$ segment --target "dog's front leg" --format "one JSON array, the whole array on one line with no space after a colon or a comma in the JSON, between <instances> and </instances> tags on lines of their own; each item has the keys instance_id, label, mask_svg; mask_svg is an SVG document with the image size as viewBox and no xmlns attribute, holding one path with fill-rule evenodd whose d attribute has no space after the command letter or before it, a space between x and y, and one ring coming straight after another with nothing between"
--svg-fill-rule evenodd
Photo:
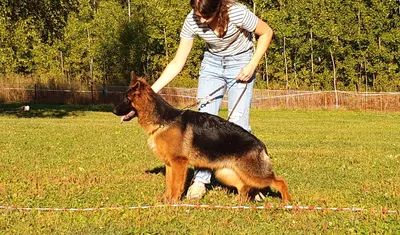
<instances>
[{"instance_id":1,"label":"dog's front leg","mask_svg":"<svg viewBox=\"0 0 400 235\"><path fill-rule=\"evenodd\" d=\"M167 199L172 203L180 199L184 191L184 187L187 175L188 161L186 157L176 157L170 161L170 171L171 175L170 182L170 192L169 196L167 190ZM168 191L168 186L167 189Z\"/></svg>"},{"instance_id":2,"label":"dog's front leg","mask_svg":"<svg viewBox=\"0 0 400 235\"><path fill-rule=\"evenodd\" d=\"M172 186L172 169L170 165L168 164L166 164L166 193L165 191L163 200L169 200L170 196L171 198Z\"/></svg>"}]
</instances>

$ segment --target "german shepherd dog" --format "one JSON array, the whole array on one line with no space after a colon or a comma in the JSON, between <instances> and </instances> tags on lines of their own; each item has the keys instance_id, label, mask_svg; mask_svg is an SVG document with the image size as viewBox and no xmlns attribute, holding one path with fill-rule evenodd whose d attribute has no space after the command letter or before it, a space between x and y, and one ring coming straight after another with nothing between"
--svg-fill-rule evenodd
<instances>
[{"instance_id":1,"label":"german shepherd dog","mask_svg":"<svg viewBox=\"0 0 400 235\"><path fill-rule=\"evenodd\" d=\"M180 199L183 193L189 164L195 167L213 169L216 178L225 185L235 187L238 191L239 200L248 201L250 190L265 188L271 186L280 192L283 202L290 201L288 186L284 178L274 174L266 147L260 140L240 126L214 115L188 110L179 110L170 105L160 96L154 92L149 84L142 78L138 78L132 72L132 79L124 100L112 111L115 115L122 116L122 121L128 121L138 116L138 122L148 135L148 146L158 158L166 164L166 191L163 198L171 203Z\"/></svg>"}]
</instances>

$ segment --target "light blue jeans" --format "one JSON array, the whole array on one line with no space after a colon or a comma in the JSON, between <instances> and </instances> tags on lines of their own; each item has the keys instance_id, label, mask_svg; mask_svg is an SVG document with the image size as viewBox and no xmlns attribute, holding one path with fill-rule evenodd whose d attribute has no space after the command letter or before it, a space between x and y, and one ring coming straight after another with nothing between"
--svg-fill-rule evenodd
<instances>
[{"instance_id":1,"label":"light blue jeans","mask_svg":"<svg viewBox=\"0 0 400 235\"><path fill-rule=\"evenodd\" d=\"M251 128L249 124L249 114L251 103L255 74L251 78L246 87L246 83L237 81L236 78L243 67L247 66L253 55L253 50L248 51L237 55L227 56L218 56L206 51L200 68L198 85L197 98L201 100L208 96L221 86L226 85L225 88L220 90L213 95L214 100L208 103L200 103L198 111L218 115L224 94L227 90L228 96L228 110L230 117L230 121L237 124L250 132ZM207 169L195 169L193 181L198 181L207 184L211 182L211 171ZM237 105L232 114L230 114L236 103ZM237 103L238 100L242 93L244 94Z\"/></svg>"}]
</instances>

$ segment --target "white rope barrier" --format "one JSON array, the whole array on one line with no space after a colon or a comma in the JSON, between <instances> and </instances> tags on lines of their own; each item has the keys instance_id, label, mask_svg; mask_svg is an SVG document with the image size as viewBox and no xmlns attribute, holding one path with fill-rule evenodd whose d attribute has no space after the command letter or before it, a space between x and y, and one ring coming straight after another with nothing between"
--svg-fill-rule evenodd
<instances>
[{"instance_id":1,"label":"white rope barrier","mask_svg":"<svg viewBox=\"0 0 400 235\"><path fill-rule=\"evenodd\" d=\"M21 211L74 211L78 212L93 211L120 210L135 210L146 209L169 208L193 208L216 209L222 209L245 210L267 210L271 209L294 210L319 211L353 212L367 212L385 214L400 214L398 210L384 209L380 210L350 207L331 207L309 206L283 205L278 206L271 204L267 204L263 206L246 206L218 205L196 204L174 204L166 205L162 205L142 206L130 206L128 207L124 206L108 207L86 208L53 208L43 207L45 208L37 207L22 207L4 206L0 206L0 210Z\"/></svg>"}]
</instances>

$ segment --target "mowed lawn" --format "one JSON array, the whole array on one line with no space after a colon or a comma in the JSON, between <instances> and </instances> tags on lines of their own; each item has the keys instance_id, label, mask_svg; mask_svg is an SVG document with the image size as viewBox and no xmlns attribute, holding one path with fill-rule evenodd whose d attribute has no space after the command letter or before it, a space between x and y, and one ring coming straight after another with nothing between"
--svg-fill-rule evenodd
<instances>
[{"instance_id":1,"label":"mowed lawn","mask_svg":"<svg viewBox=\"0 0 400 235\"><path fill-rule=\"evenodd\" d=\"M111 106L55 106L31 105L31 111L23 113L16 111L16 105L1 104L0 109L0 207L0 234L220 234L327 234L378 233L397 234L400 230L400 113L337 111L255 110L251 111L251 122L253 133L265 143L269 151L276 173L286 178L292 198L290 205L348 208L365 208L362 212L324 210L298 210L277 208L281 202L278 194L273 190L264 202L242 203L235 201L235 192L214 182L205 197L197 202L188 201L184 198L180 203L191 204L235 206L241 205L252 206L273 205L275 209L225 209L178 207L157 207L138 209L128 208L134 206L155 206L164 204L158 200L165 191L165 179L163 163L156 159L147 148L146 137L136 120L120 125L119 118L111 114ZM10 206L20 208L106 208L103 210L85 211L23 210L2 208ZM398 212L386 214L380 210L394 210ZM226 117L226 109L220 115Z\"/></svg>"}]
</instances>

